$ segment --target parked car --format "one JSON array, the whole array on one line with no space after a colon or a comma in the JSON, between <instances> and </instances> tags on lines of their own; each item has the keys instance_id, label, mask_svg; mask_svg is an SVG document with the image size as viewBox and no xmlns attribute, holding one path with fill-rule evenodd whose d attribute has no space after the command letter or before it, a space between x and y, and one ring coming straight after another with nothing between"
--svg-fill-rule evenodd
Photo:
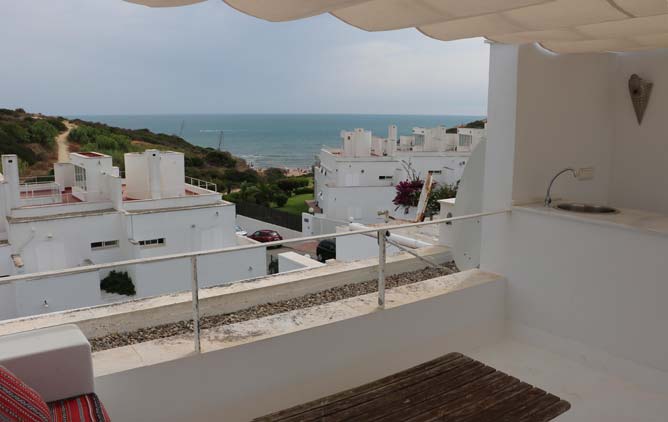
<instances>
[{"instance_id":1,"label":"parked car","mask_svg":"<svg viewBox=\"0 0 668 422\"><path fill-rule=\"evenodd\" d=\"M241 226L237 225L235 227L235 231L237 235L242 236L246 236L248 235L247 231L244 230Z\"/></svg>"},{"instance_id":2,"label":"parked car","mask_svg":"<svg viewBox=\"0 0 668 422\"><path fill-rule=\"evenodd\" d=\"M316 249L317 260L324 263L326 261L330 259L336 259L336 239L334 238L332 239L325 239L319 242Z\"/></svg>"},{"instance_id":3,"label":"parked car","mask_svg":"<svg viewBox=\"0 0 668 422\"><path fill-rule=\"evenodd\" d=\"M277 232L273 230L263 229L265 230L259 230L248 236L250 238L257 241L262 243L276 241L283 240L282 236Z\"/></svg>"}]
</instances>

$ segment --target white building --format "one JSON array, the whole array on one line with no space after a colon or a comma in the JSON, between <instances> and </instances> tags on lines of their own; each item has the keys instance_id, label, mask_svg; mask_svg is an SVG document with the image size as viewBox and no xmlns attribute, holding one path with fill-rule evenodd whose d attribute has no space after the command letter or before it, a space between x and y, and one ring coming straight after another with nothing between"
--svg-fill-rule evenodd
<instances>
[{"instance_id":1,"label":"white building","mask_svg":"<svg viewBox=\"0 0 668 422\"><path fill-rule=\"evenodd\" d=\"M398 137L396 124L388 128L388 138L374 137L372 133L363 129L356 129L351 132L341 131L342 149L325 148L321 150L315 170L315 194L320 217L331 220L346 221L350 219L363 223L374 223L384 220L377 213L387 211L399 218L411 218L403 208L398 209L392 202L396 194L395 185L411 177L409 171L424 181L429 173L436 183L454 185L459 182L472 148L485 137L485 129L457 129L458 133L447 133L446 127L424 128L414 128L411 136Z\"/></svg>"},{"instance_id":2,"label":"white building","mask_svg":"<svg viewBox=\"0 0 668 422\"><path fill-rule=\"evenodd\" d=\"M235 235L235 205L222 200L214 185L184 176L184 157L182 153L148 150L142 153L125 153L125 178L121 177L110 156L94 152L70 153L70 163L55 163L53 181L25 182L19 178L17 156L2 155L2 180L0 184L0 275L8 276L195 251L225 248L250 242ZM99 280L92 280L86 288L66 293L72 296L69 300L48 282L36 283L35 300L25 300L25 296L17 292L4 292L5 296L15 298L15 304L0 311L0 316L24 315L49 310L66 309L84 303L94 305L124 298L99 292ZM126 267L136 286L137 298L189 288L165 263L151 268ZM228 282L267 274L264 254L256 253L238 265L219 266L205 275L206 283Z\"/></svg>"}]
</instances>

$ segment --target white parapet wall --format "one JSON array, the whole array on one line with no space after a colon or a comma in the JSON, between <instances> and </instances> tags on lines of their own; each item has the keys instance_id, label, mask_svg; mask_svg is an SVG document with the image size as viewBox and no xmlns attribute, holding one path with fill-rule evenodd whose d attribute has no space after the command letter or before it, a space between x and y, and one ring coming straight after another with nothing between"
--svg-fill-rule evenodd
<instances>
[{"instance_id":1,"label":"white parapet wall","mask_svg":"<svg viewBox=\"0 0 668 422\"><path fill-rule=\"evenodd\" d=\"M327 264L322 263L307 256L299 254L295 252L286 252L278 255L279 273L322 267Z\"/></svg>"},{"instance_id":2,"label":"white parapet wall","mask_svg":"<svg viewBox=\"0 0 668 422\"><path fill-rule=\"evenodd\" d=\"M101 279L108 274L110 270L94 271L72 275L47 275L36 280L0 281L0 304L12 304L12 306L0 306L0 320L16 318L88 307L133 300L190 290L192 275L190 258L181 258L166 261L118 267L117 271L127 271L132 279L137 293L133 297L106 293L99 288ZM200 287L204 288L267 275L266 248L255 249L216 253L198 257L198 277Z\"/></svg>"},{"instance_id":3,"label":"white parapet wall","mask_svg":"<svg viewBox=\"0 0 668 422\"><path fill-rule=\"evenodd\" d=\"M173 341L163 340L95 354L96 390L115 420L162 422L223 420L227 422L244 421L294 405L351 388L449 353L496 343L504 334L505 312L505 281L497 275L473 270L389 290L386 310L378 311L373 294L238 324L225 329L204 331L204 353L194 356L189 337L178 338ZM161 406L166 402L178 403L178 406Z\"/></svg>"}]
</instances>

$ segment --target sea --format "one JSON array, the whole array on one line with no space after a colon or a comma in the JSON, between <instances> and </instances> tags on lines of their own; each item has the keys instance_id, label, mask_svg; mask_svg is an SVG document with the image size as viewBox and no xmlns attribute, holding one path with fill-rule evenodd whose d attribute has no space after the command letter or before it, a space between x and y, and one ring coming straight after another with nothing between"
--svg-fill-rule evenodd
<instances>
[{"instance_id":1,"label":"sea","mask_svg":"<svg viewBox=\"0 0 668 422\"><path fill-rule=\"evenodd\" d=\"M340 131L363 128L383 137L387 136L387 127L392 124L397 124L400 135L410 135L413 127L454 126L483 118L483 116L443 115L382 115L360 114L191 114L175 115L81 115L68 117L104 123L109 125L131 129L148 129L154 132L177 135L198 146L218 148L229 151L233 154L244 159L256 168L276 167L293 168L306 168L312 165L317 154L323 146L340 147Z\"/></svg>"}]
</instances>

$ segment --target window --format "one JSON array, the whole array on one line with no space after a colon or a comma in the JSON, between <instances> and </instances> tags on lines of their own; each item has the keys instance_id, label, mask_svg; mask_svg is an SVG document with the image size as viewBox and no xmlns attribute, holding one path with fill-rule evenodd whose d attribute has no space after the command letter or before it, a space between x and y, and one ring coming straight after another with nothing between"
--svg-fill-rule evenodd
<instances>
[{"instance_id":1,"label":"window","mask_svg":"<svg viewBox=\"0 0 668 422\"><path fill-rule=\"evenodd\" d=\"M85 191L87 190L86 181L86 171L84 167L79 166L75 165L75 186Z\"/></svg>"},{"instance_id":2,"label":"window","mask_svg":"<svg viewBox=\"0 0 668 422\"><path fill-rule=\"evenodd\" d=\"M138 242L140 246L145 247L153 247L164 246L165 244L165 238L159 238L157 239L141 240Z\"/></svg>"},{"instance_id":3,"label":"window","mask_svg":"<svg viewBox=\"0 0 668 422\"><path fill-rule=\"evenodd\" d=\"M90 244L91 250L119 247L119 243L118 240L111 240L109 241L105 241L93 242Z\"/></svg>"},{"instance_id":4,"label":"window","mask_svg":"<svg viewBox=\"0 0 668 422\"><path fill-rule=\"evenodd\" d=\"M418 146L423 145L424 145L425 140L425 136L422 134L415 134L414 140L415 139L414 145Z\"/></svg>"},{"instance_id":5,"label":"window","mask_svg":"<svg viewBox=\"0 0 668 422\"><path fill-rule=\"evenodd\" d=\"M471 146L473 137L472 135L460 134L459 137L459 146Z\"/></svg>"}]
</instances>

